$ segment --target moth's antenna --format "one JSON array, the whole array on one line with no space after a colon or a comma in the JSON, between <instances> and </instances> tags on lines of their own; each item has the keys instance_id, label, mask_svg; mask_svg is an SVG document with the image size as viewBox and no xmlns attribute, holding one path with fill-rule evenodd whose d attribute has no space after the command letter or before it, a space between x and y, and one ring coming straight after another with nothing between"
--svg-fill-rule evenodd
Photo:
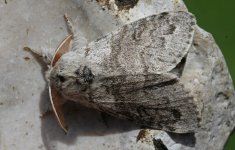
<instances>
[{"instance_id":1,"label":"moth's antenna","mask_svg":"<svg viewBox=\"0 0 235 150\"><path fill-rule=\"evenodd\" d=\"M62 98L59 93L54 87L50 85L49 88L49 95L53 110L55 114L56 118L59 123L60 127L65 131L66 134L68 131L68 129L65 123L65 120L63 111L62 106L62 101L61 103Z\"/></svg>"}]
</instances>

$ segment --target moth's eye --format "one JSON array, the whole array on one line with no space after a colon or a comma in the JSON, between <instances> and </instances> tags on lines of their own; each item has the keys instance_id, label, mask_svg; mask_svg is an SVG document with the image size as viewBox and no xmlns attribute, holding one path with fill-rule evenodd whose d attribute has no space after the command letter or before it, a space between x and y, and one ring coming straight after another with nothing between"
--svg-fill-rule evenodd
<instances>
[{"instance_id":1,"label":"moth's eye","mask_svg":"<svg viewBox=\"0 0 235 150\"><path fill-rule=\"evenodd\" d=\"M58 78L60 82L65 82L65 80L66 80L64 76L60 75L57 75Z\"/></svg>"}]
</instances>

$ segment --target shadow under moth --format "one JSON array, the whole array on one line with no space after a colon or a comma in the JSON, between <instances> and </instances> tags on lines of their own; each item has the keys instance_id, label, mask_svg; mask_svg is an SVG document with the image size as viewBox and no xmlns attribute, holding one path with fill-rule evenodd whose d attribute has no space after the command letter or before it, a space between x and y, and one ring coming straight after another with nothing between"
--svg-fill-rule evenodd
<instances>
[{"instance_id":1,"label":"shadow under moth","mask_svg":"<svg viewBox=\"0 0 235 150\"><path fill-rule=\"evenodd\" d=\"M57 119L61 127L67 132L62 107L63 103L62 99L70 100L120 118L131 120L149 128L158 129L178 133L183 133L194 132L198 127L199 119L196 105L194 99L179 80L179 76L172 71L182 60L187 54L192 44L196 22L194 16L187 12L180 11L178 12L165 12L147 17L128 24L88 44L84 47L79 47L77 43L80 37L76 33L71 23L65 15L65 19L70 33L60 45L56 51L53 58L49 60L50 64L46 74L49 84L50 99Z\"/></svg>"}]
</instances>

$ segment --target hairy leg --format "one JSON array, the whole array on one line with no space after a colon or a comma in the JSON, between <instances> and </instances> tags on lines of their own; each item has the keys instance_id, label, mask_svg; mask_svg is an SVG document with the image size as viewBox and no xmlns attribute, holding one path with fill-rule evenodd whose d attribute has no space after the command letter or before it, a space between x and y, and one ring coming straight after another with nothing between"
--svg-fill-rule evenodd
<instances>
[{"instance_id":1,"label":"hairy leg","mask_svg":"<svg viewBox=\"0 0 235 150\"><path fill-rule=\"evenodd\" d=\"M73 37L74 35L74 29L73 25L71 21L67 15L66 13L64 16L64 17L66 25L67 25L68 33L72 35Z\"/></svg>"}]
</instances>

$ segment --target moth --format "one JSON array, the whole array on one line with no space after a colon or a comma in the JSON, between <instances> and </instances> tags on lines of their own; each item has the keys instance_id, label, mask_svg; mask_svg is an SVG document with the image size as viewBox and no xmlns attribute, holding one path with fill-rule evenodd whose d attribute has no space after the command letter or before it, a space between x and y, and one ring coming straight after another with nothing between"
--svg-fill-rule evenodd
<instances>
[{"instance_id":1,"label":"moth","mask_svg":"<svg viewBox=\"0 0 235 150\"><path fill-rule=\"evenodd\" d=\"M80 37L76 33L70 20L66 16L65 18L69 28L69 34L59 46L50 62L49 68L46 74L49 84L50 99L53 107L53 110L60 125L65 132L67 132L64 116L62 109L63 102L62 99L73 101L85 106L98 110L119 118L131 120L145 127L150 128L164 130L169 132L182 133L194 132L198 128L199 122L198 113L194 98L179 80L179 75L175 71L180 62L186 57L192 43L196 24L196 20L192 14L182 11L176 12L165 12L149 16L126 25L82 47L77 44Z\"/></svg>"}]
</instances>

